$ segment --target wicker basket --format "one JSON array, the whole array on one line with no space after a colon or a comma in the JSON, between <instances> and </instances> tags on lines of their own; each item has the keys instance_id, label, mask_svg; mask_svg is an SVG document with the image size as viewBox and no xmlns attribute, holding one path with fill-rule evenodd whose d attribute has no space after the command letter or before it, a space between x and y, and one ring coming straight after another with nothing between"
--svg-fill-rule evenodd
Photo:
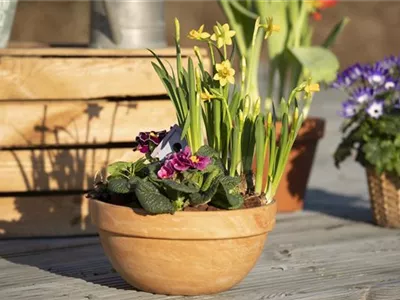
<instances>
[{"instance_id":1,"label":"wicker basket","mask_svg":"<svg viewBox=\"0 0 400 300\"><path fill-rule=\"evenodd\" d=\"M383 227L400 228L400 177L391 174L385 173L378 175L373 169L367 168L367 177L373 215L376 224Z\"/></svg>"}]
</instances>

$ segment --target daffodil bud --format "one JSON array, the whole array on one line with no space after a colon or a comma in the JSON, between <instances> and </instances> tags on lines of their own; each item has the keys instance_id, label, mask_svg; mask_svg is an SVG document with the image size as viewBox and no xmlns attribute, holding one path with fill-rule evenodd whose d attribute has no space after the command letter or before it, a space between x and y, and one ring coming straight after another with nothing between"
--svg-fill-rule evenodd
<instances>
[{"instance_id":1,"label":"daffodil bud","mask_svg":"<svg viewBox=\"0 0 400 300\"><path fill-rule=\"evenodd\" d=\"M201 84L202 80L201 76L202 78L201 72L198 66L197 68L196 66L195 71L195 75L197 87L198 92L201 92Z\"/></svg>"},{"instance_id":2,"label":"daffodil bud","mask_svg":"<svg viewBox=\"0 0 400 300\"><path fill-rule=\"evenodd\" d=\"M247 69L246 58L243 56L242 55L241 62L241 79L242 85L243 87L246 79L246 73Z\"/></svg>"},{"instance_id":3,"label":"daffodil bud","mask_svg":"<svg viewBox=\"0 0 400 300\"><path fill-rule=\"evenodd\" d=\"M272 124L273 119L272 118L272 113L270 112L268 112L267 119L267 124L268 128L270 128Z\"/></svg>"},{"instance_id":4,"label":"daffodil bud","mask_svg":"<svg viewBox=\"0 0 400 300\"><path fill-rule=\"evenodd\" d=\"M239 128L243 128L244 124L244 118L245 118L244 114L242 110L239 110L238 116L239 124L238 123L239 127Z\"/></svg>"},{"instance_id":5,"label":"daffodil bud","mask_svg":"<svg viewBox=\"0 0 400 300\"><path fill-rule=\"evenodd\" d=\"M180 24L178 19L176 17L175 19L175 32L176 40L179 41L180 41Z\"/></svg>"},{"instance_id":6,"label":"daffodil bud","mask_svg":"<svg viewBox=\"0 0 400 300\"><path fill-rule=\"evenodd\" d=\"M296 107L293 114L293 123L296 124L299 118L299 111L298 107Z\"/></svg>"},{"instance_id":7,"label":"daffodil bud","mask_svg":"<svg viewBox=\"0 0 400 300\"><path fill-rule=\"evenodd\" d=\"M248 95L244 98L243 103L243 112L245 117L247 117L249 113L250 109L250 98Z\"/></svg>"},{"instance_id":8,"label":"daffodil bud","mask_svg":"<svg viewBox=\"0 0 400 300\"><path fill-rule=\"evenodd\" d=\"M260 113L260 102L261 100L259 96L258 98L254 104L254 108L253 115L256 116Z\"/></svg>"}]
</instances>

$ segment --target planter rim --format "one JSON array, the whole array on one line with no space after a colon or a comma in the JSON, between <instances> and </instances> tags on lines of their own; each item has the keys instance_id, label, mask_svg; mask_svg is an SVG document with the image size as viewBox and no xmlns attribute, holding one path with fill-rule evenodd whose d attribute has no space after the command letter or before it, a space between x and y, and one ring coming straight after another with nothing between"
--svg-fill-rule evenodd
<instances>
[{"instance_id":1,"label":"planter rim","mask_svg":"<svg viewBox=\"0 0 400 300\"><path fill-rule=\"evenodd\" d=\"M276 201L260 207L232 210L204 211L193 211L175 212L175 214L166 214L152 215L147 213L142 209L134 209L124 206L115 205L96 200L90 199L90 212L92 221L100 230L115 233L116 235L158 239L201 240L227 239L240 238L264 234L272 230L275 224L276 209Z\"/></svg>"}]
</instances>

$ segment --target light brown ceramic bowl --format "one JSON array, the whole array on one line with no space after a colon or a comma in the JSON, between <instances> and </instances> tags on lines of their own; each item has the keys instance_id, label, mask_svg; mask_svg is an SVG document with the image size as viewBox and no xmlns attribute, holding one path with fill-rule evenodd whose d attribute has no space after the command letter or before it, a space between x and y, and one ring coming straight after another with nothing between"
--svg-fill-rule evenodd
<instances>
[{"instance_id":1,"label":"light brown ceramic bowl","mask_svg":"<svg viewBox=\"0 0 400 300\"><path fill-rule=\"evenodd\" d=\"M166 214L158 215L148 215L142 210L138 210L97 201L91 199L90 206L90 211L93 223L97 226L103 247L113 266L123 278L135 288L152 293L172 295L196 295L217 293L229 289L243 279L254 266L262 251L268 233L275 225L276 206L275 202L265 206L254 208L235 210L189 212L178 212L173 215Z\"/></svg>"}]
</instances>

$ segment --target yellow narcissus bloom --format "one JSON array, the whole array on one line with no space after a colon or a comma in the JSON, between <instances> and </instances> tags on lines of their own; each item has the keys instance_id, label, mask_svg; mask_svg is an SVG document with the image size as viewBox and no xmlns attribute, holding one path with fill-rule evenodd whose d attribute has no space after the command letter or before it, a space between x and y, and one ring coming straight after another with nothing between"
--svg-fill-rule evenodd
<instances>
[{"instance_id":1,"label":"yellow narcissus bloom","mask_svg":"<svg viewBox=\"0 0 400 300\"><path fill-rule=\"evenodd\" d=\"M218 22L213 28L215 33L211 35L211 40L218 42L217 43L217 47L220 48L224 45L232 45L232 38L236 33L235 31L231 30L230 29L228 24L227 23L221 26Z\"/></svg>"},{"instance_id":2,"label":"yellow narcissus bloom","mask_svg":"<svg viewBox=\"0 0 400 300\"><path fill-rule=\"evenodd\" d=\"M219 81L221 86L225 86L228 82L232 84L234 83L234 79L235 71L231 66L231 64L229 60L225 60L220 64L216 64L216 68L217 74L212 78L215 80Z\"/></svg>"},{"instance_id":3,"label":"yellow narcissus bloom","mask_svg":"<svg viewBox=\"0 0 400 300\"><path fill-rule=\"evenodd\" d=\"M274 32L279 32L280 30L280 26L275 24L273 24L273 18L268 18L267 21L268 22L264 25L262 26L264 27L266 31L264 39L265 39L269 38L272 34Z\"/></svg>"},{"instance_id":4,"label":"yellow narcissus bloom","mask_svg":"<svg viewBox=\"0 0 400 300\"><path fill-rule=\"evenodd\" d=\"M319 92L320 90L319 84L318 83L314 83L308 82L304 89L307 98L310 98L314 92Z\"/></svg>"},{"instance_id":5,"label":"yellow narcissus bloom","mask_svg":"<svg viewBox=\"0 0 400 300\"><path fill-rule=\"evenodd\" d=\"M209 38L210 36L210 34L206 32L203 32L204 28L204 23L203 26L202 24L198 30L191 30L188 35L189 40L190 39L199 40L205 40Z\"/></svg>"},{"instance_id":6,"label":"yellow narcissus bloom","mask_svg":"<svg viewBox=\"0 0 400 300\"><path fill-rule=\"evenodd\" d=\"M212 94L206 89L203 90L205 91L200 94L200 98L204 101L210 101L215 98L215 95Z\"/></svg>"}]
</instances>

